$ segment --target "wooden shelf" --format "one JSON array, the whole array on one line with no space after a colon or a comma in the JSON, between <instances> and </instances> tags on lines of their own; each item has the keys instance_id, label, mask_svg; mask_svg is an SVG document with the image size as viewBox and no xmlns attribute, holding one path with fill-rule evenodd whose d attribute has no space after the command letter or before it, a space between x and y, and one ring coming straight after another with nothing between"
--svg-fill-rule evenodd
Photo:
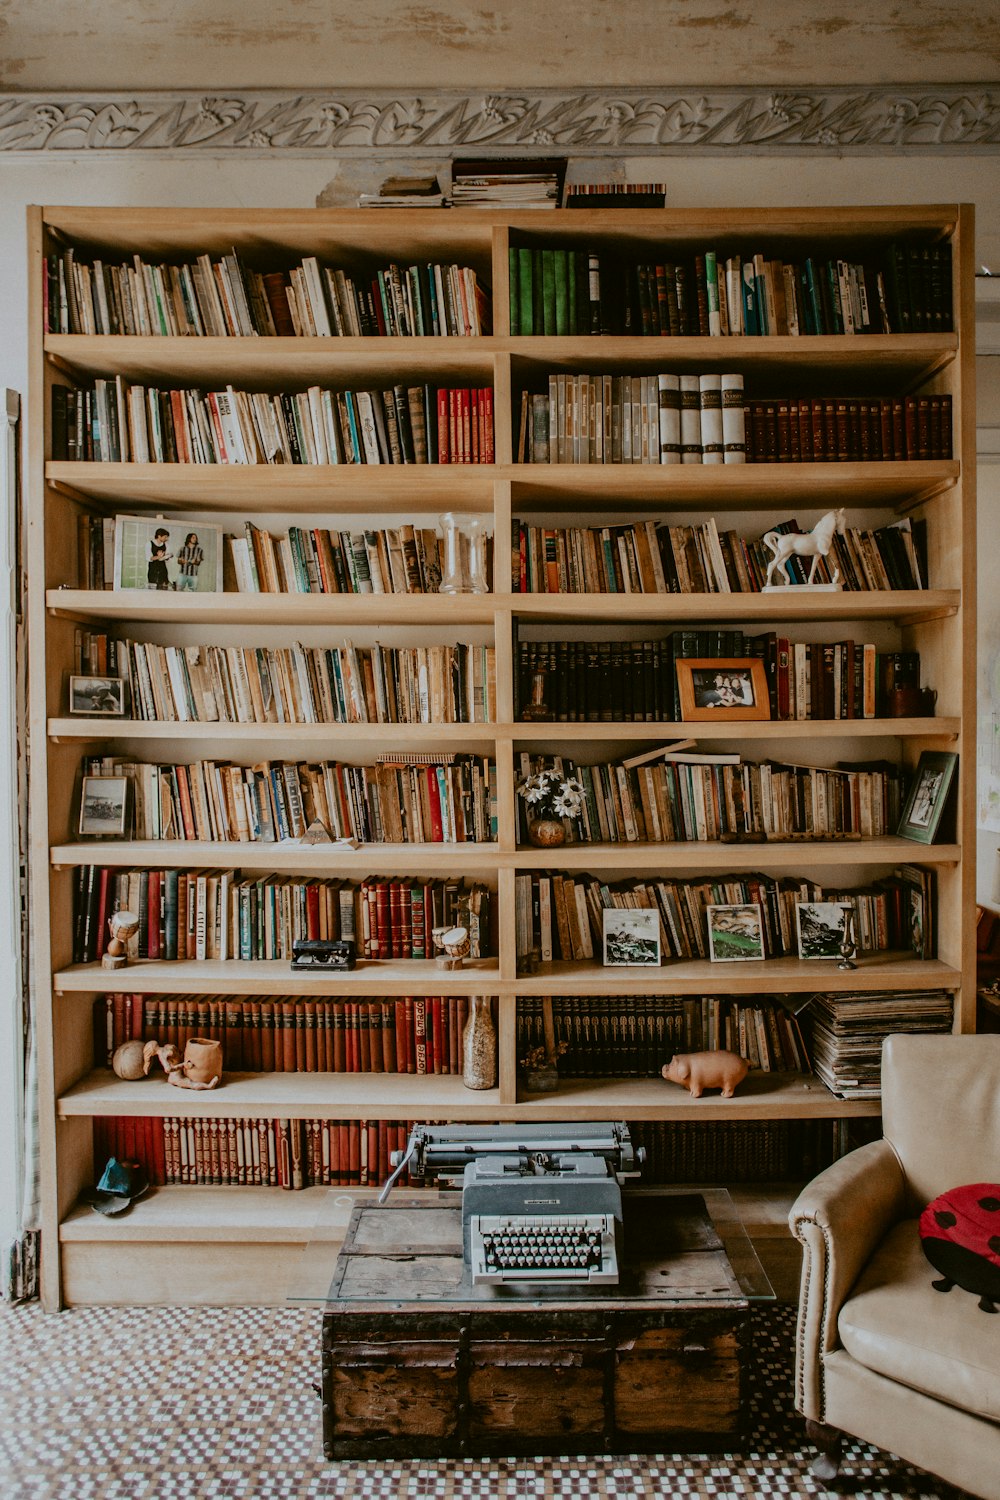
<instances>
[{"instance_id":1,"label":"wooden shelf","mask_svg":"<svg viewBox=\"0 0 1000 1500\"><path fill-rule=\"evenodd\" d=\"M227 1244L235 1240L300 1245L315 1239L324 1226L319 1223L333 1188L318 1187L288 1192L279 1188L245 1185L238 1188L171 1185L151 1189L127 1215L110 1217L98 1214L88 1204L74 1207L60 1225L59 1236L62 1243L91 1243L126 1242ZM344 1229L351 1213L345 1204ZM364 1190L346 1189L345 1193L359 1195Z\"/></svg>"},{"instance_id":2,"label":"wooden shelf","mask_svg":"<svg viewBox=\"0 0 1000 1500\"><path fill-rule=\"evenodd\" d=\"M47 606L53 614L81 620L131 621L151 623L166 622L185 624L315 627L332 626L372 630L396 625L461 627L466 625L493 626L497 604L491 595L344 595L219 593L181 594L172 592L59 589L47 591Z\"/></svg>"},{"instance_id":3,"label":"wooden shelf","mask_svg":"<svg viewBox=\"0 0 1000 1500\"><path fill-rule=\"evenodd\" d=\"M720 990L735 994L875 991L885 989L953 989L961 983L961 971L939 960L923 961L898 953L858 958L855 971L841 971L834 960L805 962L790 957L723 967L703 960L672 960L656 969L609 969L591 960L545 964L536 974L501 980L497 959L467 961L462 971L444 971L434 963L417 960L359 961L354 971L325 975L293 972L288 961L134 961L124 970L104 971L99 964L73 965L54 974L53 983L56 994L132 993L157 994L352 997L489 993L503 997L557 994L596 995L699 995Z\"/></svg>"},{"instance_id":4,"label":"wooden shelf","mask_svg":"<svg viewBox=\"0 0 1000 1500\"><path fill-rule=\"evenodd\" d=\"M769 624L780 621L846 621L887 620L909 623L945 618L958 612L960 601L959 590L816 593L804 597L797 590L771 594L602 594L596 595L524 594L496 597L497 606L510 607L520 619L533 622L692 622L705 623L738 621L750 624Z\"/></svg>"},{"instance_id":5,"label":"wooden shelf","mask_svg":"<svg viewBox=\"0 0 1000 1500\"><path fill-rule=\"evenodd\" d=\"M702 746L718 743L740 745L746 741L782 739L815 740L849 738L917 737L954 739L960 731L960 720L955 716L942 716L929 719L909 719L771 720L707 724L703 722L663 721L655 723L518 722L513 725L496 725L497 737L511 734L516 744L524 743L530 749L537 740L570 745L615 741L625 743L632 741L665 745L679 738L692 739Z\"/></svg>"},{"instance_id":6,"label":"wooden shelf","mask_svg":"<svg viewBox=\"0 0 1000 1500\"><path fill-rule=\"evenodd\" d=\"M880 865L914 861L937 865L957 864L961 852L952 844L926 846L893 836L858 840L814 840L735 843L696 841L677 843L583 843L547 850L525 847L510 852L492 844L366 844L354 850L292 841L271 843L146 840L123 841L101 840L52 846L50 859L54 869L91 865L207 869L223 865L243 870L294 871L306 868L353 876L384 870L433 876L448 872L488 869L549 869L606 872L661 872L666 864L672 872L687 870L783 869L794 863L831 866Z\"/></svg>"}]
</instances>

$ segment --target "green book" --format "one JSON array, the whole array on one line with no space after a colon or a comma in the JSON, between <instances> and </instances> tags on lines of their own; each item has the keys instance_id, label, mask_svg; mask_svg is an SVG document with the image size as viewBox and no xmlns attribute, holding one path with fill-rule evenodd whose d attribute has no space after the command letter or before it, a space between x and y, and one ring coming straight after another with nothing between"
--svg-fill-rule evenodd
<instances>
[{"instance_id":1,"label":"green book","mask_svg":"<svg viewBox=\"0 0 1000 1500\"><path fill-rule=\"evenodd\" d=\"M569 288L568 281L569 275L568 252L564 249L553 250L554 269L555 332L557 336L567 335L570 331L569 314Z\"/></svg>"},{"instance_id":2,"label":"green book","mask_svg":"<svg viewBox=\"0 0 1000 1500\"><path fill-rule=\"evenodd\" d=\"M515 247L509 247L509 292L510 314L510 330L512 335L516 336L520 334L520 302L518 256L519 253Z\"/></svg>"},{"instance_id":3,"label":"green book","mask_svg":"<svg viewBox=\"0 0 1000 1500\"><path fill-rule=\"evenodd\" d=\"M534 306L535 301L533 253L530 249L521 248L516 251L518 262L519 335L531 336L535 331Z\"/></svg>"},{"instance_id":4,"label":"green book","mask_svg":"<svg viewBox=\"0 0 1000 1500\"><path fill-rule=\"evenodd\" d=\"M543 327L542 331L545 336L555 335L556 328L555 250L544 248L541 252L542 272Z\"/></svg>"},{"instance_id":5,"label":"green book","mask_svg":"<svg viewBox=\"0 0 1000 1500\"><path fill-rule=\"evenodd\" d=\"M568 278L569 322L568 331L570 335L580 334L578 306L579 258L579 252L575 250L567 251Z\"/></svg>"}]
</instances>

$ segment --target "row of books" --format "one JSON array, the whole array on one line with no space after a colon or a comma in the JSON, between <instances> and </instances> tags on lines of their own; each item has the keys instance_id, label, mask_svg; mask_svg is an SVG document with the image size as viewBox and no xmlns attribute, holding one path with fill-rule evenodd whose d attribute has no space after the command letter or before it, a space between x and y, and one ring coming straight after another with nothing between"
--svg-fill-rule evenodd
<instances>
[{"instance_id":1,"label":"row of books","mask_svg":"<svg viewBox=\"0 0 1000 1500\"><path fill-rule=\"evenodd\" d=\"M377 843L458 843L491 841L497 832L496 766L489 758L451 753L439 761L410 765L405 760L362 766L331 762L265 762L250 766L207 760L190 763L149 764L108 757L89 757L82 762L85 776L126 777L131 788L131 812L123 835L140 839L269 842L299 839L317 822L334 838Z\"/></svg>"},{"instance_id":2,"label":"row of books","mask_svg":"<svg viewBox=\"0 0 1000 1500\"><path fill-rule=\"evenodd\" d=\"M583 789L580 816L565 823L571 841L613 843L737 840L748 837L775 839L801 838L878 837L896 831L909 779L900 767L883 763L831 768L792 765L774 761L742 762L739 753L700 754L696 751L662 752L655 762L630 766L621 762L578 764L566 757L521 757L521 775L535 774L552 763L561 776L576 778ZM529 808L518 798L518 840L526 842Z\"/></svg>"},{"instance_id":3,"label":"row of books","mask_svg":"<svg viewBox=\"0 0 1000 1500\"><path fill-rule=\"evenodd\" d=\"M948 1032L952 1030L953 997L945 991L889 991L815 995L805 1013L816 1074L833 1093L844 1099L881 1097L881 1047L885 1037L894 1032L921 1033Z\"/></svg>"},{"instance_id":4,"label":"row of books","mask_svg":"<svg viewBox=\"0 0 1000 1500\"><path fill-rule=\"evenodd\" d=\"M184 646L125 639L115 641L114 672L127 678L133 717L148 721L274 723L494 723L496 716L495 647L483 645L357 646L349 642L340 647Z\"/></svg>"},{"instance_id":5,"label":"row of books","mask_svg":"<svg viewBox=\"0 0 1000 1500\"><path fill-rule=\"evenodd\" d=\"M97 379L93 387L52 386L52 458L69 461L259 465L285 464L314 465L491 464L494 460L493 387L392 386L384 389L334 390L314 386L305 391L276 393L236 390L163 389L129 384L120 375L113 380Z\"/></svg>"},{"instance_id":6,"label":"row of books","mask_svg":"<svg viewBox=\"0 0 1000 1500\"><path fill-rule=\"evenodd\" d=\"M887 693L896 687L919 686L920 668L919 652L879 652L873 643L840 642L797 642L775 632L749 636L740 630L681 630L658 639L624 641L518 640L515 648L516 712L520 714L531 701L533 680L543 673L547 717L556 722L634 722L681 721L681 710L676 666L685 659L758 659L764 662L771 718L778 721L871 718L884 714Z\"/></svg>"},{"instance_id":7,"label":"row of books","mask_svg":"<svg viewBox=\"0 0 1000 1500\"><path fill-rule=\"evenodd\" d=\"M248 265L236 250L216 259L207 254L182 264L150 262L135 254L130 262L109 263L100 258L83 262L72 246L43 260L43 294L47 332L91 335L186 336L467 336L489 332L489 300L472 269L452 263L390 264L363 274L320 262L316 256L305 256L297 266L260 271Z\"/></svg>"},{"instance_id":8,"label":"row of books","mask_svg":"<svg viewBox=\"0 0 1000 1500\"><path fill-rule=\"evenodd\" d=\"M886 397L785 397L747 402L745 414L747 463L923 461L952 459L952 399L949 393L923 394Z\"/></svg>"},{"instance_id":9,"label":"row of books","mask_svg":"<svg viewBox=\"0 0 1000 1500\"><path fill-rule=\"evenodd\" d=\"M443 540L433 528L416 527L408 523L395 528L334 531L321 528L290 527L286 534L275 536L247 521L243 535L227 538L239 592L354 594L389 593L439 593L444 565ZM469 538L461 531L458 538L464 567L468 572Z\"/></svg>"},{"instance_id":10,"label":"row of books","mask_svg":"<svg viewBox=\"0 0 1000 1500\"><path fill-rule=\"evenodd\" d=\"M796 903L848 903L854 914L854 933L860 953L906 949L927 942L923 929L918 932L913 913L914 891L928 913L932 905L930 881L914 867L907 866L861 890L826 889L805 878L772 876L751 872L715 877L633 879L613 882L587 873L542 872L515 874L515 944L518 957L538 951L542 962L600 960L603 949L603 912L612 909L657 911L661 959L709 959L707 907L720 905L757 906L765 958L798 954Z\"/></svg>"},{"instance_id":11,"label":"row of books","mask_svg":"<svg viewBox=\"0 0 1000 1500\"><path fill-rule=\"evenodd\" d=\"M226 1072L289 1072L455 1074L462 1072L462 1035L468 1013L467 996L415 997L375 1000L192 997L118 994L97 997L94 1003L95 1065L110 1066L115 1048L132 1037L176 1045L182 1056L188 1038L205 1037L222 1042Z\"/></svg>"},{"instance_id":12,"label":"row of books","mask_svg":"<svg viewBox=\"0 0 1000 1500\"><path fill-rule=\"evenodd\" d=\"M514 517L511 528L512 593L701 593L758 592L764 587L773 551L759 538L742 537L735 529L720 529L714 517L696 525L648 521L616 525L561 528L540 526ZM845 527L844 534L834 533L829 556L817 570L817 581L829 582L835 568L846 590L920 589L925 583L921 572L927 526L908 517L880 528ZM793 582L804 582L811 559L790 558L787 567ZM795 519L768 528L779 535L801 531Z\"/></svg>"},{"instance_id":13,"label":"row of books","mask_svg":"<svg viewBox=\"0 0 1000 1500\"><path fill-rule=\"evenodd\" d=\"M517 1049L519 1058L545 1042L546 1008L550 1006L558 1056L557 1067L562 1077L658 1077L664 1063L677 1051L732 1050L746 1058L753 1070L810 1072L809 1055L795 1015L772 996L715 996L693 997L653 996L577 997L519 998L517 1014Z\"/></svg>"},{"instance_id":14,"label":"row of books","mask_svg":"<svg viewBox=\"0 0 1000 1500\"><path fill-rule=\"evenodd\" d=\"M863 261L817 256L790 263L760 253L724 255L710 248L680 258L669 254L651 261L589 247L510 247L509 260L511 332L516 335L732 336L946 332L952 329L951 246L892 243L878 256Z\"/></svg>"},{"instance_id":15,"label":"row of books","mask_svg":"<svg viewBox=\"0 0 1000 1500\"><path fill-rule=\"evenodd\" d=\"M743 374L552 374L548 375L547 394L522 393L517 457L521 463L743 464L746 460L744 380Z\"/></svg>"},{"instance_id":16,"label":"row of books","mask_svg":"<svg viewBox=\"0 0 1000 1500\"><path fill-rule=\"evenodd\" d=\"M108 917L119 909L136 913L140 924L128 947L131 959L250 961L291 960L295 941L302 939L353 939L361 959L432 959L435 955L433 929L461 925L469 932L470 958L483 958L496 950L491 925L494 913L489 890L477 882L447 879L369 877L360 882L267 874L243 876L236 870L131 869L87 864L76 869L73 908L73 963L88 963L99 959L108 944Z\"/></svg>"},{"instance_id":17,"label":"row of books","mask_svg":"<svg viewBox=\"0 0 1000 1500\"><path fill-rule=\"evenodd\" d=\"M642 1121L630 1123L632 1144L646 1151L641 1180L647 1184L721 1184L807 1180L833 1160L833 1121L816 1120L720 1121Z\"/></svg>"},{"instance_id":18,"label":"row of books","mask_svg":"<svg viewBox=\"0 0 1000 1500\"><path fill-rule=\"evenodd\" d=\"M412 1122L388 1120L289 1119L256 1117L205 1118L167 1117L96 1117L93 1124L94 1170L98 1181L108 1157L140 1163L153 1185L273 1186L291 1190L314 1186L377 1187L389 1177L391 1152L405 1150ZM422 1186L404 1170L399 1182L408 1187Z\"/></svg>"}]
</instances>

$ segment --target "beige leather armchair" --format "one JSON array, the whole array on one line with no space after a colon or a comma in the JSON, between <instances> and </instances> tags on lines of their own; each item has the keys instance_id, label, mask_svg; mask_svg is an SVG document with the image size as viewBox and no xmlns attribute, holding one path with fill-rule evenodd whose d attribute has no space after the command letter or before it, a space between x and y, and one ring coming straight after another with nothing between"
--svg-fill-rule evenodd
<instances>
[{"instance_id":1,"label":"beige leather armchair","mask_svg":"<svg viewBox=\"0 0 1000 1500\"><path fill-rule=\"evenodd\" d=\"M813 1471L824 1480L834 1478L839 1464L839 1433L849 1432L987 1500L1000 1498L1000 1318L980 1310L978 1297L957 1286L945 1294L931 1286L940 1277L923 1254L918 1231L919 1212L940 1193L963 1184L1000 1181L1000 1036L894 1036L885 1042L882 1057L883 1139L852 1152L817 1177L800 1195L790 1214L791 1229L803 1246L795 1373L795 1402L821 1452Z\"/></svg>"}]
</instances>

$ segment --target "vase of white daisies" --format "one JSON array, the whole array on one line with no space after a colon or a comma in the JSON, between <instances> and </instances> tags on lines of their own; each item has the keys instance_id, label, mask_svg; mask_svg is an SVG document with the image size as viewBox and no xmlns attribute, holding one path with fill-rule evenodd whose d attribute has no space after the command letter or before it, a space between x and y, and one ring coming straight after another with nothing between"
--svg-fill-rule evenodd
<instances>
[{"instance_id":1,"label":"vase of white daisies","mask_svg":"<svg viewBox=\"0 0 1000 1500\"><path fill-rule=\"evenodd\" d=\"M581 813L583 789L582 784L575 778L565 776L553 769L546 769L524 778L518 786L518 793L525 800L528 825L528 838L533 845L540 848L553 848L565 843L567 836L566 820L576 819Z\"/></svg>"}]
</instances>

